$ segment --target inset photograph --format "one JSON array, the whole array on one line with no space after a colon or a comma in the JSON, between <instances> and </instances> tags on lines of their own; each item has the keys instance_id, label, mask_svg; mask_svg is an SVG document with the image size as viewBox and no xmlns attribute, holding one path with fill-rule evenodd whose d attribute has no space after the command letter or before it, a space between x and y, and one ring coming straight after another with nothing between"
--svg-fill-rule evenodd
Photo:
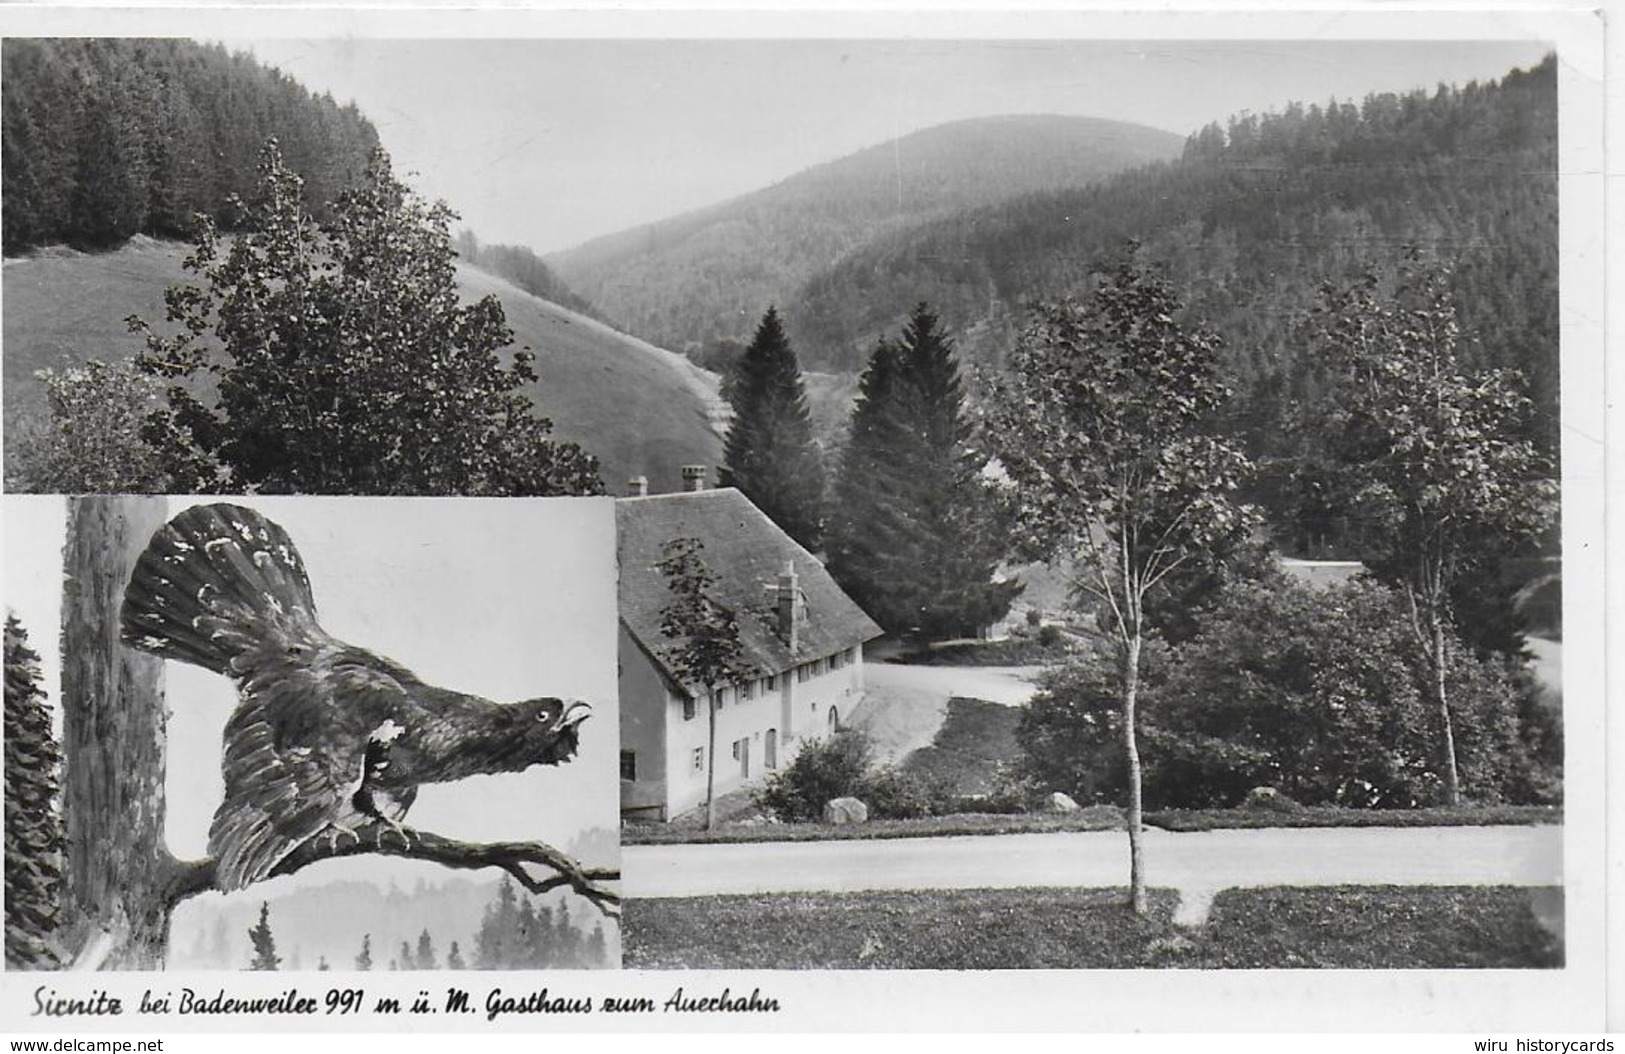
<instances>
[{"instance_id":1,"label":"inset photograph","mask_svg":"<svg viewBox=\"0 0 1625 1054\"><path fill-rule=\"evenodd\" d=\"M610 501L332 498L6 497L7 967L24 969L369 970L614 968L619 965L613 513Z\"/></svg>"}]
</instances>

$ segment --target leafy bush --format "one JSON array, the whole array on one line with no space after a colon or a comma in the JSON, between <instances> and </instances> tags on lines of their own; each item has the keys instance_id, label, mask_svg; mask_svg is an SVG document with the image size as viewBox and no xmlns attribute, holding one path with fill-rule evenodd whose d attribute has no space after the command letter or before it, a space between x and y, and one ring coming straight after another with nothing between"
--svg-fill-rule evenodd
<instances>
[{"instance_id":1,"label":"leafy bush","mask_svg":"<svg viewBox=\"0 0 1625 1054\"><path fill-rule=\"evenodd\" d=\"M869 807L872 816L883 819L908 819L944 814L951 811L952 796L944 781L924 777L897 767L884 766L873 770L863 778L854 794Z\"/></svg>"},{"instance_id":2,"label":"leafy bush","mask_svg":"<svg viewBox=\"0 0 1625 1054\"><path fill-rule=\"evenodd\" d=\"M764 786L753 794L755 803L783 822L821 821L824 804L836 798L851 796L863 801L875 819L908 819L947 813L952 795L942 782L891 766L875 766L871 742L862 730L849 728L838 731L827 739L807 742L784 769L770 776Z\"/></svg>"},{"instance_id":3,"label":"leafy bush","mask_svg":"<svg viewBox=\"0 0 1625 1054\"><path fill-rule=\"evenodd\" d=\"M1072 652L1058 627L1046 626L1034 635L1016 635L1004 640L953 643L903 651L886 660L896 664L950 666L1005 666L1051 664L1065 660Z\"/></svg>"},{"instance_id":4,"label":"leafy bush","mask_svg":"<svg viewBox=\"0 0 1625 1054\"><path fill-rule=\"evenodd\" d=\"M807 741L784 769L771 775L754 797L757 804L781 820L791 822L820 820L824 804L835 798L855 795L872 765L872 747L866 734L857 729L841 729L827 739Z\"/></svg>"},{"instance_id":5,"label":"leafy bush","mask_svg":"<svg viewBox=\"0 0 1625 1054\"><path fill-rule=\"evenodd\" d=\"M1091 653L1042 673L1037 680L1039 690L1022 711L1016 730L1019 753L1012 776L1012 792L1036 801L1054 790L1064 791L1081 804L1123 801L1126 785L1117 673L1100 655ZM1162 649L1148 641L1141 662L1142 693L1161 676Z\"/></svg>"},{"instance_id":6,"label":"leafy bush","mask_svg":"<svg viewBox=\"0 0 1625 1054\"><path fill-rule=\"evenodd\" d=\"M1437 715L1427 694L1429 672L1416 650L1403 605L1389 589L1363 582L1323 590L1278 580L1268 585L1240 582L1228 587L1187 643L1154 655L1142 678L1140 731L1148 808L1235 807L1255 787L1268 786L1298 804L1411 809L1443 801ZM1505 658L1480 658L1458 644L1447 673L1463 792L1474 801L1550 803L1561 799L1560 739L1549 712L1531 702L1533 687ZM1019 728L1021 776L1033 784L1065 791L1081 802L1122 801L1125 785L1116 672L1099 659L1063 667L1045 677Z\"/></svg>"},{"instance_id":7,"label":"leafy bush","mask_svg":"<svg viewBox=\"0 0 1625 1054\"><path fill-rule=\"evenodd\" d=\"M151 493L202 490L214 473L206 469L200 474L175 471L187 452L148 427L150 415L162 405L160 382L138 371L130 362L90 360L81 366L41 371L38 375L46 390L48 419L26 425L12 448L7 467L7 489L39 493Z\"/></svg>"}]
</instances>

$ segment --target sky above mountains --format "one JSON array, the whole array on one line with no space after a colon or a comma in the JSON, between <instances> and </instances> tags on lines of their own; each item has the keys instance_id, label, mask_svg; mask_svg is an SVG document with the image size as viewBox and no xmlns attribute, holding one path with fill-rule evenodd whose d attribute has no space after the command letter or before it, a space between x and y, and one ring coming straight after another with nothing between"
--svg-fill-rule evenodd
<instances>
[{"instance_id":1,"label":"sky above mountains","mask_svg":"<svg viewBox=\"0 0 1625 1054\"><path fill-rule=\"evenodd\" d=\"M447 200L483 241L522 244L544 253L757 190L809 167L926 127L964 118L1002 114L1074 114L1137 122L1183 135L1237 113L1276 111L1291 101L1316 102L1500 77L1513 67L1537 63L1548 48L1539 42L1024 41L376 40L351 38L327 40L227 40L320 92L357 104L375 123L400 172L422 193Z\"/></svg>"}]
</instances>

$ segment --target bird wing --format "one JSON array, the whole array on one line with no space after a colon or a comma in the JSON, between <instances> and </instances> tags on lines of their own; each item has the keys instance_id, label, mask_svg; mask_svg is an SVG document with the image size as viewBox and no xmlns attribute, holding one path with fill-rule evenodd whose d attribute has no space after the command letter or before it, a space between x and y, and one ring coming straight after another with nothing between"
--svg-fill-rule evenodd
<instances>
[{"instance_id":1,"label":"bird wing","mask_svg":"<svg viewBox=\"0 0 1625 1054\"><path fill-rule=\"evenodd\" d=\"M370 717L396 711L406 700L406 692L389 675L370 670L364 679L336 676L329 670L288 663L280 669L258 669L242 686L242 698L226 728L223 768L227 793L212 822L208 846L217 863L218 884L224 889L238 889L264 878L295 849L331 828L338 831L372 819L356 807L356 797L366 779L369 747L396 736L399 726L386 719L369 730Z\"/></svg>"}]
</instances>

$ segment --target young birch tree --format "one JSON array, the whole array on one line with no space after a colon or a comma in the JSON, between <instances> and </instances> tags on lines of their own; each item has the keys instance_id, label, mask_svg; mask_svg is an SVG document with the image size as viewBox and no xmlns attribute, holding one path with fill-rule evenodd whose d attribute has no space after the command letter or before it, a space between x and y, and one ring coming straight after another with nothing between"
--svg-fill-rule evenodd
<instances>
[{"instance_id":1,"label":"young birch tree","mask_svg":"<svg viewBox=\"0 0 1625 1054\"><path fill-rule=\"evenodd\" d=\"M715 829L715 771L717 716L720 692L725 685L738 682L754 672L743 660L743 649L734 613L714 597L718 577L703 559L703 542L696 538L677 538L665 544L659 567L673 598L661 612L661 633L673 642L667 649L667 658L679 679L679 691L705 693L708 712L706 831Z\"/></svg>"},{"instance_id":2,"label":"young birch tree","mask_svg":"<svg viewBox=\"0 0 1625 1054\"><path fill-rule=\"evenodd\" d=\"M1249 526L1250 512L1230 498L1251 465L1237 447L1206 431L1208 421L1230 393L1218 376L1218 337L1179 320L1182 305L1166 279L1136 262L1132 245L1117 260L1107 263L1089 300L1039 303L1011 358L1008 375L992 380L987 435L1009 479L1016 502L1020 545L1032 557L1074 556L1077 568L1076 589L1098 615L1100 628L1116 653L1128 777L1131 904L1137 914L1146 912L1140 756L1135 736L1141 650L1151 626L1146 600L1173 572L1225 550Z\"/></svg>"},{"instance_id":3,"label":"young birch tree","mask_svg":"<svg viewBox=\"0 0 1625 1054\"><path fill-rule=\"evenodd\" d=\"M1401 265L1390 293L1374 272L1343 288L1325 287L1319 309L1319 341L1339 380L1319 414L1337 467L1339 500L1356 524L1360 558L1376 576L1406 597L1412 633L1431 673L1429 688L1438 723L1440 765L1445 803L1459 804L1460 780L1452 709L1447 686L1453 641L1451 590L1464 574L1540 537L1555 521L1558 497L1553 468L1527 437L1531 406L1516 372L1498 369L1471 370L1462 362L1462 341L1448 266L1427 265L1413 253Z\"/></svg>"}]
</instances>

